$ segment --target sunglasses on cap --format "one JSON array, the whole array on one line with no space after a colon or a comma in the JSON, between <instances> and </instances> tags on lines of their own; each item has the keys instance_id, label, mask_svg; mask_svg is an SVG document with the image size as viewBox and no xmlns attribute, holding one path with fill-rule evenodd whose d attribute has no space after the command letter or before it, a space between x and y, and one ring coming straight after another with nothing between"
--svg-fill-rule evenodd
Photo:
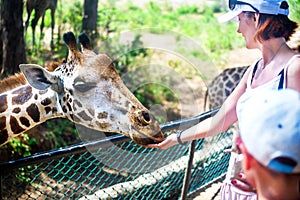
<instances>
[{"instance_id":1,"label":"sunglasses on cap","mask_svg":"<svg viewBox=\"0 0 300 200\"><path fill-rule=\"evenodd\" d=\"M234 10L234 8L235 8L237 4L242 5L246 5L250 6L254 11L255 9L255 12L259 12L259 10L252 5L248 3L236 0L229 0L229 8L230 10Z\"/></svg>"}]
</instances>

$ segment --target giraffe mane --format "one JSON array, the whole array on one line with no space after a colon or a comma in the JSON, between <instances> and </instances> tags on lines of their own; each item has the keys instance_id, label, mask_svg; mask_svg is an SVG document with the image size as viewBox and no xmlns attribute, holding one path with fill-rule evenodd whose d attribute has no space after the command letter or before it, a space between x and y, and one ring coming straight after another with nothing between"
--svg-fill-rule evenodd
<instances>
[{"instance_id":1,"label":"giraffe mane","mask_svg":"<svg viewBox=\"0 0 300 200\"><path fill-rule=\"evenodd\" d=\"M0 81L0 94L15 88L28 83L25 77L22 73L17 73L4 79ZM62 61L58 62L52 62L44 68L51 72L55 70L55 69L61 65Z\"/></svg>"}]
</instances>

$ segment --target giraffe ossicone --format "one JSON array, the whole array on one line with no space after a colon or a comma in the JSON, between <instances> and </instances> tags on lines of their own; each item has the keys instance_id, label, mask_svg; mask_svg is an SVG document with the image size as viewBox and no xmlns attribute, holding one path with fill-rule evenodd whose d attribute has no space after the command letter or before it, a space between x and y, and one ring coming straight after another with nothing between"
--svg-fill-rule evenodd
<instances>
[{"instance_id":1,"label":"giraffe ossicone","mask_svg":"<svg viewBox=\"0 0 300 200\"><path fill-rule=\"evenodd\" d=\"M152 114L141 104L125 85L118 74L111 59L105 54L97 54L91 50L89 38L84 34L79 35L79 41L81 45L81 52L77 47L77 42L73 32L67 32L63 37L69 51L68 56L66 61L59 64L52 72L42 67L34 64L21 64L20 68L23 74L17 77L22 79L26 78L25 82L0 94L0 145L4 144L14 137L47 120L53 118L66 118L74 122L94 130L119 133L129 137L140 145L161 142L164 138L159 125ZM0 87L5 87L1 83L6 81L0 82Z\"/></svg>"}]
</instances>

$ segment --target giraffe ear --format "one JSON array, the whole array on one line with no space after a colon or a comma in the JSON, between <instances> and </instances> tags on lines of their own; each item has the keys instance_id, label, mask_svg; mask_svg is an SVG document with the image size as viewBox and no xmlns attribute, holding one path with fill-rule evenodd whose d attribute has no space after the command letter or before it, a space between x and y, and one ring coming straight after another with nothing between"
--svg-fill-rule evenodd
<instances>
[{"instance_id":1,"label":"giraffe ear","mask_svg":"<svg viewBox=\"0 0 300 200\"><path fill-rule=\"evenodd\" d=\"M35 88L40 90L44 90L50 87L51 86L57 85L58 81L58 78L53 74L49 72L40 66L39 65L31 64L22 64L20 65L19 66L21 71L25 76L25 77L30 85Z\"/></svg>"}]
</instances>

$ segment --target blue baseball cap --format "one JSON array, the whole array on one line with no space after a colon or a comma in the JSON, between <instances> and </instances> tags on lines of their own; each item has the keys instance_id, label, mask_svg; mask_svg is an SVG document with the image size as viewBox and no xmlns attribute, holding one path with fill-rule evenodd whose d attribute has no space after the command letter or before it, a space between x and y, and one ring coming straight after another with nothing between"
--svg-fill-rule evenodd
<instances>
[{"instance_id":1,"label":"blue baseball cap","mask_svg":"<svg viewBox=\"0 0 300 200\"><path fill-rule=\"evenodd\" d=\"M248 152L261 164L275 171L289 174L294 173L300 173L300 93L294 90L288 89L282 90L271 90L267 92L265 91L254 95L245 102L241 109L236 111L239 117L240 136Z\"/></svg>"}]
</instances>

